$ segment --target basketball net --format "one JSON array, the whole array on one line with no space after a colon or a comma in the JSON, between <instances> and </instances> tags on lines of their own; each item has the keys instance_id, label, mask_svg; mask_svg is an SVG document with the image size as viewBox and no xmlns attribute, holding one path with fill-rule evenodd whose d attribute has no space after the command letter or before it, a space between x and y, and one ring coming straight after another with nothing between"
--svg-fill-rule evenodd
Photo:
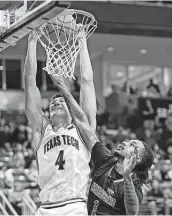
<instances>
[{"instance_id":1,"label":"basketball net","mask_svg":"<svg viewBox=\"0 0 172 216\"><path fill-rule=\"evenodd\" d=\"M46 68L42 68L48 72L46 73L56 76L60 76L62 75L70 80L74 79L74 72L76 60L79 52L82 46L82 39L83 37L87 38L93 33L97 26L97 22L92 14L82 11L70 9L67 9L59 15L54 18L41 26L34 32L38 40L44 48L46 52L47 57L46 64Z\"/></svg>"}]
</instances>

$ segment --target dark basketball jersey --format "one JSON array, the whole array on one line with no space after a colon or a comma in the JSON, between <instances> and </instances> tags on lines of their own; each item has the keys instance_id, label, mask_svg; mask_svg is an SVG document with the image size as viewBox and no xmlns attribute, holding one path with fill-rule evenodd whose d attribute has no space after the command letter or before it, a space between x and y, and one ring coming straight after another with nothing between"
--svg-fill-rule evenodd
<instances>
[{"instance_id":1,"label":"dark basketball jersey","mask_svg":"<svg viewBox=\"0 0 172 216\"><path fill-rule=\"evenodd\" d=\"M97 175L95 178L95 173L98 169L101 169L101 167L106 165L106 162L108 165L109 160L112 159L112 156L108 151L105 146L99 143L97 143L94 147L92 151L92 157L95 167L95 171L94 173L93 171L92 181L89 192L88 201L88 211L89 215L125 215L126 213L124 202L124 181L123 176L116 172L114 168L115 164L115 161L107 166L108 167L105 172L101 175L97 177ZM136 192L140 203L141 203L143 197L141 187L138 180L136 178L134 181L134 174L132 177Z\"/></svg>"}]
</instances>

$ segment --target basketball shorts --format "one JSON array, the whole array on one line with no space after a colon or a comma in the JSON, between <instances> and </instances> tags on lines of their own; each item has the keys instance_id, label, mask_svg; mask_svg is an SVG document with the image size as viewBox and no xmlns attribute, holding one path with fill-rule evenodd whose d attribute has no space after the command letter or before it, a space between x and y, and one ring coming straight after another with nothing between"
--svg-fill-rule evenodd
<instances>
[{"instance_id":1,"label":"basketball shorts","mask_svg":"<svg viewBox=\"0 0 172 216\"><path fill-rule=\"evenodd\" d=\"M52 215L55 216L73 216L75 215L80 216L88 216L87 205L85 202L76 202L74 203L69 203L63 206L58 207L46 208L45 208L41 206L37 211L35 215L35 216L39 216L44 215L49 216L47 215L52 216Z\"/></svg>"}]
</instances>

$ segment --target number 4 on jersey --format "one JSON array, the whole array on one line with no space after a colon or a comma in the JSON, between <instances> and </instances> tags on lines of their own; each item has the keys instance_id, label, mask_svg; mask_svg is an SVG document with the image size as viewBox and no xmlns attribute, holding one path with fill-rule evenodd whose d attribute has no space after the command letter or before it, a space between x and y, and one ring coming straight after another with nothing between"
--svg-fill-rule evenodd
<instances>
[{"instance_id":1,"label":"number 4 on jersey","mask_svg":"<svg viewBox=\"0 0 172 216\"><path fill-rule=\"evenodd\" d=\"M63 170L64 168L65 160L63 160L64 152L64 150L61 150L59 153L58 157L56 161L55 165L59 165L59 170Z\"/></svg>"}]
</instances>

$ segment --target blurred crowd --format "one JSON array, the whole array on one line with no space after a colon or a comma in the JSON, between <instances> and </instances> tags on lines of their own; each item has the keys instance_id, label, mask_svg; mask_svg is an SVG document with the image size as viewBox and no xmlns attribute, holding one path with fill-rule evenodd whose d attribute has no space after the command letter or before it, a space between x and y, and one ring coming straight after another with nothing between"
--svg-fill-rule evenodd
<instances>
[{"instance_id":1,"label":"blurred crowd","mask_svg":"<svg viewBox=\"0 0 172 216\"><path fill-rule=\"evenodd\" d=\"M21 210L24 193L25 190L28 190L29 194L36 204L39 204L38 193L39 195L39 190L37 184L37 164L32 147L32 133L30 127L27 125L16 125L15 122L9 121L11 122L6 122L4 118L1 118L0 123L0 183L0 188L4 193L7 197L17 213L21 215Z\"/></svg>"}]
</instances>

